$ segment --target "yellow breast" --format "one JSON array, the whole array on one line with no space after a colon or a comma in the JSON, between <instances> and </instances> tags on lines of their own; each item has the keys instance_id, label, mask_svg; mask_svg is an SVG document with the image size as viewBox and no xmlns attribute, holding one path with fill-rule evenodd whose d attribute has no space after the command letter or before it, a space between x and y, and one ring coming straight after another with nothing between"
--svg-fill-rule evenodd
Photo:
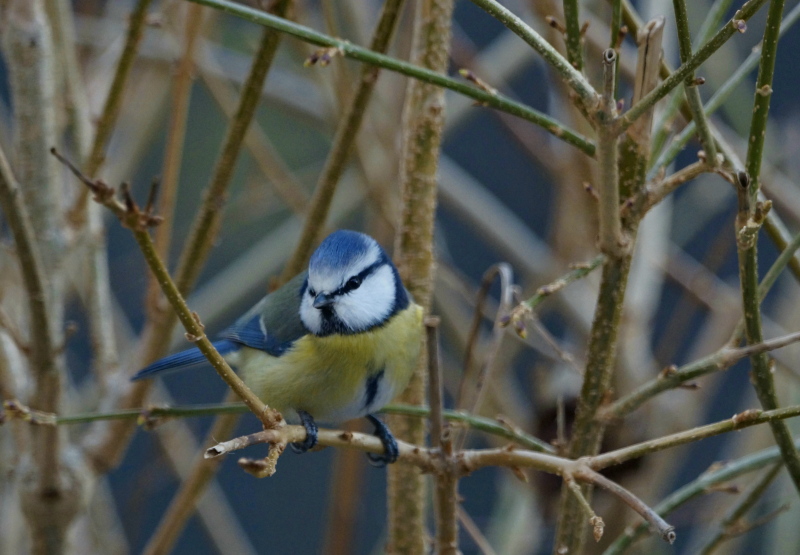
<instances>
[{"instance_id":1,"label":"yellow breast","mask_svg":"<svg viewBox=\"0 0 800 555\"><path fill-rule=\"evenodd\" d=\"M422 336L422 308L413 303L381 326L360 334L320 336L309 335L297 340L290 350L277 358L262 351L245 347L232 358L231 362L236 366L245 383L268 405L281 411L288 420L296 420L296 410L304 410L320 421L338 422L358 417L379 409L405 388L416 366L420 351Z\"/></svg>"}]
</instances>

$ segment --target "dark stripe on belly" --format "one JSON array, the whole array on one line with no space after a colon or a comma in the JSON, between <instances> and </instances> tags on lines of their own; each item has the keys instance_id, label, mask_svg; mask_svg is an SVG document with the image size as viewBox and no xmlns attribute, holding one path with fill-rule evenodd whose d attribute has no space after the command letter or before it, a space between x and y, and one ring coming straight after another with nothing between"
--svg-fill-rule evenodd
<instances>
[{"instance_id":1,"label":"dark stripe on belly","mask_svg":"<svg viewBox=\"0 0 800 555\"><path fill-rule=\"evenodd\" d=\"M370 405L374 402L378 392L379 384L384 375L384 370L382 370L378 373L368 377L366 384L365 397L365 401L364 405L365 409L369 409Z\"/></svg>"}]
</instances>

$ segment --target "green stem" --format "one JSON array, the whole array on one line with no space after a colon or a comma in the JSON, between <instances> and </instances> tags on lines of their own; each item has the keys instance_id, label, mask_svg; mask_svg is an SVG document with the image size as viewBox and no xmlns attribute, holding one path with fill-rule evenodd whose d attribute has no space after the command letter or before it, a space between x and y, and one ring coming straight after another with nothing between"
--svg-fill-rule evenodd
<instances>
[{"instance_id":1,"label":"green stem","mask_svg":"<svg viewBox=\"0 0 800 555\"><path fill-rule=\"evenodd\" d=\"M441 73L390 57L350 43L344 40L332 37L295 23L227 0L189 0L194 2L212 7L260 25L265 26L290 35L309 43L338 49L343 56L374 65L432 84L454 91L477 101L480 105L488 106L532 122L565 142L574 146L590 156L594 156L595 146L589 139L565 127L555 119L499 93L488 92L447 76ZM552 47L539 37L572 73L577 73L581 83L581 91L594 97L595 93L583 76L575 71Z\"/></svg>"},{"instance_id":2,"label":"green stem","mask_svg":"<svg viewBox=\"0 0 800 555\"><path fill-rule=\"evenodd\" d=\"M660 117L653 136L651 151L653 159L657 153L661 153L666 140L673 131L673 122L679 110L685 108L684 112L689 112L689 116L694 117L687 104L683 102L680 95L673 95ZM714 29L719 25L729 8L732 0L717 0L710 9L697 35L696 42L700 44L705 43L712 35ZM648 179L653 179L653 175L648 175ZM706 114L710 113L706 107ZM667 71L668 76L671 71Z\"/></svg>"},{"instance_id":3,"label":"green stem","mask_svg":"<svg viewBox=\"0 0 800 555\"><path fill-rule=\"evenodd\" d=\"M592 457L588 460L588 464L595 470L600 470L613 466L657 452L722 434L765 423L772 423L800 416L800 406L793 406L769 411L749 410L736 415L732 418L643 442Z\"/></svg>"},{"instance_id":4,"label":"green stem","mask_svg":"<svg viewBox=\"0 0 800 555\"><path fill-rule=\"evenodd\" d=\"M762 48L757 48L745 60L715 92L703 108L706 115L710 115L720 108L734 90L758 64L761 58ZM694 122L690 122L671 142L668 148L661 153L656 161L652 164L647 179L652 179L664 167L671 163L678 155L695 134L696 126ZM783 36L800 18L800 5L796 5L786 16L782 22L779 37Z\"/></svg>"},{"instance_id":5,"label":"green stem","mask_svg":"<svg viewBox=\"0 0 800 555\"><path fill-rule=\"evenodd\" d=\"M748 473L765 467L780 461L781 453L777 447L772 447L744 457L726 464L722 468L704 473L700 477L674 492L665 499L654 508L660 515L665 516L684 504L695 498L714 490L714 487ZM622 535L605 551L602 555L619 555L629 548L632 543L648 534L649 523L643 522L634 528L630 528ZM794 444L800 448L800 439Z\"/></svg>"},{"instance_id":6,"label":"green stem","mask_svg":"<svg viewBox=\"0 0 800 555\"><path fill-rule=\"evenodd\" d=\"M757 216L757 203L760 172L772 89L780 27L785 0L771 0L762 43L762 55L757 80L746 162L746 168L749 179L741 182L737 191L739 198L739 212L736 219L736 235ZM756 236L749 242L738 240L739 268L745 326L745 334L748 345L763 342L758 280L757 229ZM752 381L762 406L766 410L778 408L778 402L772 370L772 363L766 353L759 353L750 357L752 368ZM785 422L770 422L771 429L782 454L787 470L796 488L800 494L800 456L794 446L791 433Z\"/></svg>"},{"instance_id":7,"label":"green stem","mask_svg":"<svg viewBox=\"0 0 800 555\"><path fill-rule=\"evenodd\" d=\"M562 289L573 282L587 276L606 261L606 255L600 254L595 257L588 262L583 264L577 265L569 272L556 280L548 284L538 288L534 295L521 303L523 305L530 309L534 309L546 298Z\"/></svg>"},{"instance_id":8,"label":"green stem","mask_svg":"<svg viewBox=\"0 0 800 555\"><path fill-rule=\"evenodd\" d=\"M582 42L581 29L579 11L578 0L563 0L563 9L565 21L566 32L565 36L567 55L567 59L576 70L583 71ZM610 46L614 49L614 44Z\"/></svg>"},{"instance_id":9,"label":"green stem","mask_svg":"<svg viewBox=\"0 0 800 555\"><path fill-rule=\"evenodd\" d=\"M624 131L660 100L676 87L686 80L687 76L696 69L728 41L739 29L737 22L749 20L762 6L767 0L749 0L736 13L733 19L726 24L708 41L699 48L696 53L671 74L658 86L640 100L621 118L619 130Z\"/></svg>"},{"instance_id":10,"label":"green stem","mask_svg":"<svg viewBox=\"0 0 800 555\"><path fill-rule=\"evenodd\" d=\"M707 542L700 551L700 555L711 555L722 543L731 538L731 532L744 517L750 509L754 507L758 501L760 501L767 489L778 475L783 466L781 463L777 463L760 478L758 479L744 496L729 512L721 521L718 529Z\"/></svg>"},{"instance_id":11,"label":"green stem","mask_svg":"<svg viewBox=\"0 0 800 555\"><path fill-rule=\"evenodd\" d=\"M600 100L599 96L583 74L577 69L541 36L521 19L495 0L470 0L494 17L526 42L548 62L570 88L576 92L586 111L593 111Z\"/></svg>"},{"instance_id":12,"label":"green stem","mask_svg":"<svg viewBox=\"0 0 800 555\"><path fill-rule=\"evenodd\" d=\"M689 107L692 114L692 118L696 125L701 143L706 153L707 159L712 167L717 166L716 146L705 115L698 87L695 81L695 72L690 70L684 81L684 90ZM692 48L687 9L685 0L673 0L674 9L677 25L681 62L685 63L692 57Z\"/></svg>"},{"instance_id":13,"label":"green stem","mask_svg":"<svg viewBox=\"0 0 800 555\"><path fill-rule=\"evenodd\" d=\"M183 418L245 413L249 410L246 405L239 403L218 403L201 405L126 409L103 413L92 413L64 416L40 415L35 417L40 424L73 425L105 420L119 420L138 419L143 425L164 418ZM504 439L513 441L525 449L545 453L555 453L555 449L549 444L517 428L511 428L507 425L496 420L459 411L445 410L442 415L448 421L468 426L472 430L483 432ZM398 404L389 404L379 411L384 414L401 415L424 419L430 416L429 407Z\"/></svg>"}]
</instances>

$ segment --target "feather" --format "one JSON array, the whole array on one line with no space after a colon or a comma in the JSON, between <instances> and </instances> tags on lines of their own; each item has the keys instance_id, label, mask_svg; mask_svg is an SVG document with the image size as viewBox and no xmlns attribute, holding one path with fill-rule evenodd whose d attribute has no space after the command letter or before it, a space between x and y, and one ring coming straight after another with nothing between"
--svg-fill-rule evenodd
<instances>
[{"instance_id":1,"label":"feather","mask_svg":"<svg viewBox=\"0 0 800 555\"><path fill-rule=\"evenodd\" d=\"M187 368L207 361L205 355L196 347L194 347L163 358L144 368L131 378L132 381L150 377L154 374L169 371L175 371ZM238 350L241 346L229 340L222 340L212 343L218 352L224 356Z\"/></svg>"}]
</instances>

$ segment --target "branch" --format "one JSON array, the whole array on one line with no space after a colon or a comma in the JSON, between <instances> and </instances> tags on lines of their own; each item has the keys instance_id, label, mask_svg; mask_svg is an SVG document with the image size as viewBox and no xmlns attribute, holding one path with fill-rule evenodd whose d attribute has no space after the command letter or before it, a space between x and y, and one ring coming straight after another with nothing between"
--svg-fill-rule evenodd
<instances>
[{"instance_id":1,"label":"branch","mask_svg":"<svg viewBox=\"0 0 800 555\"><path fill-rule=\"evenodd\" d=\"M733 73L714 93L707 103L703 106L703 110L706 115L710 115L722 106L736 88L744 81L747 76L757 65L761 58L762 48L756 48ZM669 165L678 155L695 134L696 130L696 122L690 122L671 142L668 148L663 151L651 165L649 176L652 179L662 167ZM782 20L779 37L783 36L800 18L800 5L798 5Z\"/></svg>"},{"instance_id":2,"label":"branch","mask_svg":"<svg viewBox=\"0 0 800 555\"><path fill-rule=\"evenodd\" d=\"M395 243L395 256L402 281L425 315L429 313L433 294L435 264L433 251L439 159L445 119L445 103L444 90L428 82L409 80L403 109L402 154L400 170L400 190L402 202ZM391 465L388 470L387 501L387 551L398 553L420 553L425 551L427 490L426 483L418 469L401 465ZM412 59L437 76L447 71L450 50L451 26L454 0L420 0L415 7ZM425 401L425 380L426 366L424 356L421 357L405 391L400 395L399 400L412 405L422 405ZM425 437L425 423L394 416L389 422L398 437L422 445Z\"/></svg>"},{"instance_id":3,"label":"branch","mask_svg":"<svg viewBox=\"0 0 800 555\"><path fill-rule=\"evenodd\" d=\"M105 148L115 126L122 104L126 83L138 52L138 46L143 36L147 17L147 11L152 0L138 0L136 6L130 15L128 29L122 53L116 68L108 94L105 100L102 112L96 124L96 131L86 165L85 171L88 176L94 177L105 160ZM79 195L74 207L71 211L70 219L74 222L83 221L87 191L83 190Z\"/></svg>"},{"instance_id":4,"label":"branch","mask_svg":"<svg viewBox=\"0 0 800 555\"><path fill-rule=\"evenodd\" d=\"M494 0L472 0L472 2L483 9L520 37L545 59L561 77L564 81L577 95L586 111L590 112L595 110L600 101L600 97L581 72L577 69L554 48L539 34L509 10Z\"/></svg>"},{"instance_id":5,"label":"branch","mask_svg":"<svg viewBox=\"0 0 800 555\"><path fill-rule=\"evenodd\" d=\"M307 206L304 223L296 249L282 272L281 282L287 281L302 271L306 266L309 258L320 238L321 233L325 228L325 224L334 193L351 154L368 105L379 77L380 66L364 64L360 69L360 75L357 88L338 125L332 146L316 185L313 196ZM370 44L370 50L383 54L387 52L397 27L405 0L389 0L384 3L381 14Z\"/></svg>"},{"instance_id":6,"label":"branch","mask_svg":"<svg viewBox=\"0 0 800 555\"><path fill-rule=\"evenodd\" d=\"M684 81L684 90L689 107L692 114L692 118L697 128L700 141L705 151L707 159L712 167L716 167L718 163L715 142L709 127L698 88L698 83L695 79L695 74L692 69L687 75ZM692 48L688 17L686 6L686 0L673 0L674 10L676 19L681 62L685 63L692 57Z\"/></svg>"},{"instance_id":7,"label":"branch","mask_svg":"<svg viewBox=\"0 0 800 555\"><path fill-rule=\"evenodd\" d=\"M563 9L565 21L565 38L567 54L567 58L571 65L579 72L583 70L582 43L582 37L579 11L578 0L563 0Z\"/></svg>"},{"instance_id":8,"label":"branch","mask_svg":"<svg viewBox=\"0 0 800 555\"><path fill-rule=\"evenodd\" d=\"M190 473L181 481L181 485L144 549L143 553L151 555L168 553L172 551L175 543L188 520L194 512L199 498L205 493L206 488L217 471L223 459L208 459L199 454L193 460ZM206 437L206 446L219 437L228 437L233 434L239 421L239 416L235 414L227 414L216 418Z\"/></svg>"},{"instance_id":9,"label":"branch","mask_svg":"<svg viewBox=\"0 0 800 555\"><path fill-rule=\"evenodd\" d=\"M610 48L604 51L602 60L603 66L603 93L597 116L598 137L597 156L600 169L599 203L599 249L610 258L616 258L621 255L627 243L623 236L620 214L620 188L618 168L619 144L619 136L615 129L617 109L614 94L615 86L616 52Z\"/></svg>"},{"instance_id":10,"label":"branch","mask_svg":"<svg viewBox=\"0 0 800 555\"><path fill-rule=\"evenodd\" d=\"M711 491L716 486L758 469L762 468L780 461L781 455L778 447L773 447L746 456L724 465L718 469L708 471L693 481L672 493L654 508L659 515L666 516L680 506L697 497ZM648 533L648 523L644 522L635 527L629 527L602 555L620 555L635 541ZM800 447L800 439L797 439L796 446Z\"/></svg>"},{"instance_id":11,"label":"branch","mask_svg":"<svg viewBox=\"0 0 800 555\"><path fill-rule=\"evenodd\" d=\"M760 343L763 339L758 282L757 236L764 216L771 205L770 201L757 202L761 167L772 88L780 26L785 0L771 0L762 45L762 54L756 86L746 163L746 174L740 174L740 185L737 189L739 208L736 219L737 247L746 339L749 344ZM778 405L771 362L765 353L751 354L752 382L764 410L776 409ZM776 442L781 450L786 467L799 494L800 492L800 455L794 446L791 433L784 422L771 422L771 428ZM742 239L742 232L752 228L752 240Z\"/></svg>"},{"instance_id":12,"label":"branch","mask_svg":"<svg viewBox=\"0 0 800 555\"><path fill-rule=\"evenodd\" d=\"M729 419L643 442L588 458L587 464L593 469L598 470L634 459L659 451L682 445L710 437L764 423L772 423L800 416L800 406L794 406L770 411L762 411L758 409L749 409L735 415Z\"/></svg>"},{"instance_id":13,"label":"branch","mask_svg":"<svg viewBox=\"0 0 800 555\"><path fill-rule=\"evenodd\" d=\"M800 340L800 332L792 334L739 348L733 348L726 345L714 353L696 361L677 368L671 366L661 372L657 378L644 384L629 394L600 409L598 417L605 421L611 421L623 418L638 408L647 401L661 392L676 388L689 381L702 376L728 368L741 359L780 348Z\"/></svg>"},{"instance_id":14,"label":"branch","mask_svg":"<svg viewBox=\"0 0 800 555\"><path fill-rule=\"evenodd\" d=\"M221 207L224 203L244 137L252 120L263 90L265 80L273 61L281 36L272 30L265 28L251 66L250 72L243 86L236 114L229 124L221 151L208 186L204 194L203 204L193 224L187 243L187 247L182 251L176 274L176 282L180 291L185 294L191 289L206 259L217 232L222 215ZM276 15L285 15L291 0L279 0L270 8Z\"/></svg>"},{"instance_id":15,"label":"branch","mask_svg":"<svg viewBox=\"0 0 800 555\"><path fill-rule=\"evenodd\" d=\"M723 543L742 530L742 520L748 511L757 504L784 466L778 462L752 485L748 492L744 495L740 502L735 505L731 509L720 522L718 530L712 535L700 551L700 555L710 555Z\"/></svg>"},{"instance_id":16,"label":"branch","mask_svg":"<svg viewBox=\"0 0 800 555\"><path fill-rule=\"evenodd\" d=\"M52 328L50 321L49 296L47 292L47 275L38 244L35 239L34 232L23 197L22 192L14 176L2 149L0 147L0 203L15 241L17 255L23 279L22 284L26 290L32 330L29 347L32 365L36 374L43 375L56 373L57 346L51 332Z\"/></svg>"},{"instance_id":17,"label":"branch","mask_svg":"<svg viewBox=\"0 0 800 555\"><path fill-rule=\"evenodd\" d=\"M683 82L689 74L696 69L728 41L736 32L743 32L743 26L762 6L767 0L749 0L736 13L733 18L708 41L700 47L694 55L671 74L658 86L637 103L620 119L620 131L624 131L668 93Z\"/></svg>"},{"instance_id":18,"label":"branch","mask_svg":"<svg viewBox=\"0 0 800 555\"><path fill-rule=\"evenodd\" d=\"M332 37L295 23L227 0L189 0L194 2L213 7L257 24L272 28L312 44L336 49L345 57L384 68L430 84L445 88L474 99L481 105L492 107L532 122L558 138L578 148L590 156L594 155L595 146L589 139L565 127L555 119L499 93L495 94L446 76L442 73L377 53L344 40ZM577 74L589 93L594 97L595 93L584 77ZM566 66L576 73L566 60L556 53Z\"/></svg>"},{"instance_id":19,"label":"branch","mask_svg":"<svg viewBox=\"0 0 800 555\"><path fill-rule=\"evenodd\" d=\"M431 410L430 424L431 428L430 437L432 449L437 450L442 461L444 470L436 475L435 482L436 553L448 555L461 555L458 546L458 512L459 504L458 485L459 477L454 464L454 438L443 417L443 389L441 367L439 356L438 327L439 319L431 317L426 322L429 377L429 395Z\"/></svg>"},{"instance_id":20,"label":"branch","mask_svg":"<svg viewBox=\"0 0 800 555\"><path fill-rule=\"evenodd\" d=\"M117 198L116 191L101 180L91 180L55 150L51 152L63 163L87 186L94 196L94 200L109 209L116 216L124 226L130 229L142 252L146 261L180 320L186 330L186 337L201 351L225 382L229 385L266 427L274 427L280 420L279 415L265 405L241 380L217 351L204 332L204 328L197 314L191 311L155 250L148 228L158 224L161 220L151 212L152 204L148 202L148 206L143 212L135 203L126 184L122 186L122 201Z\"/></svg>"}]
</instances>

